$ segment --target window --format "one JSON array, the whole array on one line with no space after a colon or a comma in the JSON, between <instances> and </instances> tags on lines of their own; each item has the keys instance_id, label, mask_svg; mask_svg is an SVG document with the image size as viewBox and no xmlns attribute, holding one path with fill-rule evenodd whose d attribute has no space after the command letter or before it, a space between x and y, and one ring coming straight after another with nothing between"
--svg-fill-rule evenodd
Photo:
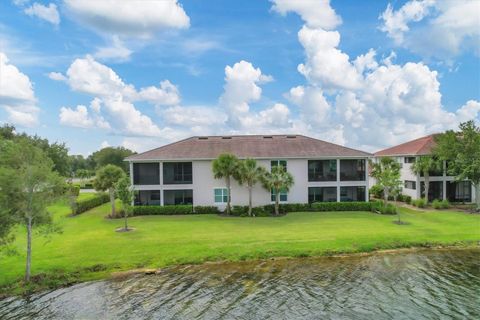
<instances>
[{"instance_id":1,"label":"window","mask_svg":"<svg viewBox=\"0 0 480 320\"><path fill-rule=\"evenodd\" d=\"M163 184L192 184L192 162L165 162L163 165Z\"/></svg>"},{"instance_id":2,"label":"window","mask_svg":"<svg viewBox=\"0 0 480 320\"><path fill-rule=\"evenodd\" d=\"M275 167L279 165L283 166L283 168L284 168L286 172L287 170L287 161L285 160L272 160L271 163L271 168Z\"/></svg>"},{"instance_id":3,"label":"window","mask_svg":"<svg viewBox=\"0 0 480 320\"><path fill-rule=\"evenodd\" d=\"M404 159L404 163L414 163L415 161L415 157L405 157Z\"/></svg>"},{"instance_id":4,"label":"window","mask_svg":"<svg viewBox=\"0 0 480 320\"><path fill-rule=\"evenodd\" d=\"M337 177L337 160L308 160L308 181L336 181Z\"/></svg>"},{"instance_id":5,"label":"window","mask_svg":"<svg viewBox=\"0 0 480 320\"><path fill-rule=\"evenodd\" d=\"M341 202L360 201L365 201L365 187L363 186L354 186L350 187L340 187L340 200Z\"/></svg>"},{"instance_id":6,"label":"window","mask_svg":"<svg viewBox=\"0 0 480 320\"><path fill-rule=\"evenodd\" d=\"M133 163L133 167L134 185L159 185L160 183L159 171L160 171L159 167L159 163Z\"/></svg>"},{"instance_id":7,"label":"window","mask_svg":"<svg viewBox=\"0 0 480 320\"><path fill-rule=\"evenodd\" d=\"M355 159L349 160L343 159L345 160L340 160L340 181L366 181L365 168L365 159Z\"/></svg>"},{"instance_id":8,"label":"window","mask_svg":"<svg viewBox=\"0 0 480 320\"><path fill-rule=\"evenodd\" d=\"M135 205L159 205L161 204L160 199L160 190L142 190L138 191L135 197L135 202L134 200Z\"/></svg>"},{"instance_id":9,"label":"window","mask_svg":"<svg viewBox=\"0 0 480 320\"><path fill-rule=\"evenodd\" d=\"M335 187L309 187L308 190L308 195L309 203L320 202L336 202L337 200L337 188Z\"/></svg>"},{"instance_id":10,"label":"window","mask_svg":"<svg viewBox=\"0 0 480 320\"><path fill-rule=\"evenodd\" d=\"M279 193L279 202L284 202L288 201L288 194L285 190L281 190ZM272 188L271 193L271 201L274 202L276 201L276 194L274 190Z\"/></svg>"},{"instance_id":11,"label":"window","mask_svg":"<svg viewBox=\"0 0 480 320\"><path fill-rule=\"evenodd\" d=\"M404 183L404 187L408 189L412 189L415 190L416 188L416 181L411 181L405 180Z\"/></svg>"},{"instance_id":12,"label":"window","mask_svg":"<svg viewBox=\"0 0 480 320\"><path fill-rule=\"evenodd\" d=\"M429 184L429 190L428 199L429 201L433 201L435 199L442 200L443 198L443 182L441 181L430 181ZM425 183L421 181L420 185L421 191L421 198L425 197Z\"/></svg>"},{"instance_id":13,"label":"window","mask_svg":"<svg viewBox=\"0 0 480 320\"><path fill-rule=\"evenodd\" d=\"M228 201L228 189L226 188L218 188L214 189L214 202L217 203L227 203Z\"/></svg>"}]
</instances>

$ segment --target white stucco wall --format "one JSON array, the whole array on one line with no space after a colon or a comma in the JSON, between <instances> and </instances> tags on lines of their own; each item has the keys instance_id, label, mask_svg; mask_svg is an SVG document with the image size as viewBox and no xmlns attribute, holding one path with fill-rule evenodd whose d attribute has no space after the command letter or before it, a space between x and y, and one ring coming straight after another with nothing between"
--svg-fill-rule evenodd
<instances>
[{"instance_id":1,"label":"white stucco wall","mask_svg":"<svg viewBox=\"0 0 480 320\"><path fill-rule=\"evenodd\" d=\"M192 189L194 205L216 205L223 209L226 204L217 204L214 200L214 188L226 188L225 179L215 179L213 176L211 160L193 160L192 163L192 171L193 173L192 184L164 185L134 185L136 190L161 190L161 203L164 204L164 190ZM369 184L368 177L366 181L344 181L320 182L308 182L308 160L314 159L260 159L256 162L270 171L271 167L271 160L287 160L287 171L293 175L294 179L294 184L288 194L288 203L308 203L308 187L319 187L362 186L366 186L366 193L365 197L368 202L368 190ZM233 178L231 183L232 191L231 195L232 205L248 205L248 190L245 186L240 186ZM252 201L254 206L258 206L272 203L270 193L259 184L254 187ZM160 168L160 181L163 182L162 171L163 173L163 163L158 161ZM338 179L340 167L339 161L337 158L337 177ZM366 158L362 158L367 162L366 170L368 173L368 163ZM132 175L133 177L133 167L131 164ZM340 188L337 193L339 196Z\"/></svg>"}]
</instances>

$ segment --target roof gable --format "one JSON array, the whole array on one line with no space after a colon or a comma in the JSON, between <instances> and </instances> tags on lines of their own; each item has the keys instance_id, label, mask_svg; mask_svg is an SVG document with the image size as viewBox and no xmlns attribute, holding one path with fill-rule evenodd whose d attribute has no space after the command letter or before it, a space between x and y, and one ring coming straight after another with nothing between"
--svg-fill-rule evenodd
<instances>
[{"instance_id":1,"label":"roof gable","mask_svg":"<svg viewBox=\"0 0 480 320\"><path fill-rule=\"evenodd\" d=\"M375 156L387 156L410 155L426 155L431 154L433 149L436 145L435 138L438 134L433 134L406 142L402 144L379 151L375 153Z\"/></svg>"}]
</instances>

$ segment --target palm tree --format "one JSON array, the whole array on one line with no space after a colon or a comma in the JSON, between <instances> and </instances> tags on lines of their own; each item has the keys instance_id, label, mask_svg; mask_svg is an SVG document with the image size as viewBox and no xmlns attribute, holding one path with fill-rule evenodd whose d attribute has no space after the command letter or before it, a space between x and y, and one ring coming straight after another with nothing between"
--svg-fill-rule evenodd
<instances>
[{"instance_id":1,"label":"palm tree","mask_svg":"<svg viewBox=\"0 0 480 320\"><path fill-rule=\"evenodd\" d=\"M425 195L425 200L427 204L429 200L428 198L429 192L429 172L433 170L441 169L441 162L434 158L430 156L421 156L412 164L411 169L414 174L419 175L423 173L425 181L424 185Z\"/></svg>"},{"instance_id":2,"label":"palm tree","mask_svg":"<svg viewBox=\"0 0 480 320\"><path fill-rule=\"evenodd\" d=\"M262 183L265 189L270 190L268 191L274 192L275 196L275 215L279 216L279 204L280 192L284 191L288 192L291 187L293 186L294 182L293 176L285 170L283 166L276 166L271 169L271 172L266 172L262 179Z\"/></svg>"},{"instance_id":3,"label":"palm tree","mask_svg":"<svg viewBox=\"0 0 480 320\"><path fill-rule=\"evenodd\" d=\"M266 172L265 168L258 166L256 160L252 159L246 159L239 161L237 170L235 178L239 183L241 185L246 185L248 189L249 195L249 206L248 215L252 217L252 192L254 185L262 179Z\"/></svg>"},{"instance_id":4,"label":"palm tree","mask_svg":"<svg viewBox=\"0 0 480 320\"><path fill-rule=\"evenodd\" d=\"M212 168L214 176L214 178L218 179L225 178L226 185L228 192L227 206L226 211L229 215L231 211L231 177L235 176L237 172L238 164L238 158L232 154L225 153L218 156L218 158L214 160L212 164Z\"/></svg>"}]
</instances>

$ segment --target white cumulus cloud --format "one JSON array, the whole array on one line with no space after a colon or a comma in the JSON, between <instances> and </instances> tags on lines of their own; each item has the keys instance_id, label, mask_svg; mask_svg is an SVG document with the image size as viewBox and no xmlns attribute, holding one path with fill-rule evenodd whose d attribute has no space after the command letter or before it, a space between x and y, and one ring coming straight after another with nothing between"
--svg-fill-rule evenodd
<instances>
[{"instance_id":1,"label":"white cumulus cloud","mask_svg":"<svg viewBox=\"0 0 480 320\"><path fill-rule=\"evenodd\" d=\"M58 25L60 22L60 17L56 4L52 3L51 3L47 6L43 5L39 3L35 2L34 4L24 10L25 13L30 16L35 16L46 21L55 25Z\"/></svg>"}]
</instances>

